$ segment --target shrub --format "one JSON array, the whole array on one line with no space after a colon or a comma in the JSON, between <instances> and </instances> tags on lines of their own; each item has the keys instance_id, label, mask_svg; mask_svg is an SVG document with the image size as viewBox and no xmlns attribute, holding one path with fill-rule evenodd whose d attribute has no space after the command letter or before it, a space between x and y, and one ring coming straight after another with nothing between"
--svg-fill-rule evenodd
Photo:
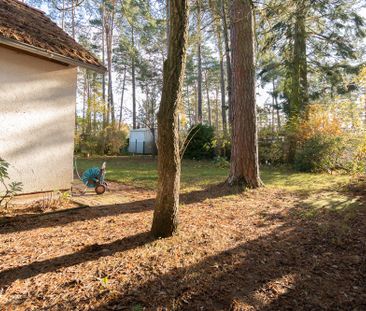
<instances>
[{"instance_id":1,"label":"shrub","mask_svg":"<svg viewBox=\"0 0 366 311\"><path fill-rule=\"evenodd\" d=\"M330 172L340 167L339 160L343 153L345 149L345 145L342 137L323 134L319 134L313 136L308 139L297 149L295 157L295 168L300 171L309 172L321 172L325 171Z\"/></svg>"},{"instance_id":2,"label":"shrub","mask_svg":"<svg viewBox=\"0 0 366 311\"><path fill-rule=\"evenodd\" d=\"M106 129L98 131L97 133L83 133L79 135L75 138L75 152L84 154L85 155L91 155L95 154L104 155L116 155L120 154L121 150L125 147L127 142L128 130L127 126L123 126L119 129L117 125L115 126L110 125Z\"/></svg>"},{"instance_id":3,"label":"shrub","mask_svg":"<svg viewBox=\"0 0 366 311\"><path fill-rule=\"evenodd\" d=\"M299 120L298 126L294 134L297 139L297 146L295 154L295 168L301 171L318 172L340 170L346 172L365 172L366 148L365 136L358 134L359 130L353 129L351 133L341 128L349 123L343 121L343 118L334 108L316 104L309 106L303 119Z\"/></svg>"},{"instance_id":4,"label":"shrub","mask_svg":"<svg viewBox=\"0 0 366 311\"><path fill-rule=\"evenodd\" d=\"M321 134L316 135L310 138L301 144L296 153L295 162L295 168L301 171L314 172L331 172L337 170L349 173L364 173L366 168L366 145L365 138L354 134L344 133L341 135L335 136L331 135Z\"/></svg>"},{"instance_id":5,"label":"shrub","mask_svg":"<svg viewBox=\"0 0 366 311\"><path fill-rule=\"evenodd\" d=\"M189 134L186 140L186 144L188 144L185 151L184 156L186 158L199 160L204 159L213 159L215 155L215 148L216 144L214 132L214 128L210 126L202 124L200 124L190 129Z\"/></svg>"},{"instance_id":6,"label":"shrub","mask_svg":"<svg viewBox=\"0 0 366 311\"><path fill-rule=\"evenodd\" d=\"M222 159L230 160L231 152L231 142L227 137L221 136L222 137L217 137L215 154L219 157L224 158Z\"/></svg>"},{"instance_id":7,"label":"shrub","mask_svg":"<svg viewBox=\"0 0 366 311\"><path fill-rule=\"evenodd\" d=\"M261 164L265 164L278 165L283 164L285 160L285 154L284 137L282 133L278 132L274 132L271 127L270 127L260 129L258 136L258 146L259 160Z\"/></svg>"},{"instance_id":8,"label":"shrub","mask_svg":"<svg viewBox=\"0 0 366 311\"><path fill-rule=\"evenodd\" d=\"M106 131L106 136L105 151L104 149L105 154L110 155L115 155L119 154L127 142L128 130L125 128L118 129L117 125L114 129L113 127L108 127Z\"/></svg>"},{"instance_id":9,"label":"shrub","mask_svg":"<svg viewBox=\"0 0 366 311\"><path fill-rule=\"evenodd\" d=\"M22 191L22 183L20 182L12 182L8 183L10 178L9 177L8 172L9 164L5 161L0 158L0 185L4 190L0 191L0 206L4 205L5 208L7 208L9 203L16 194Z\"/></svg>"},{"instance_id":10,"label":"shrub","mask_svg":"<svg viewBox=\"0 0 366 311\"><path fill-rule=\"evenodd\" d=\"M259 160L261 164L265 164L278 165L283 164L285 161L284 148L284 143L281 137L275 137L271 140L263 141L263 140L259 142Z\"/></svg>"}]
</instances>

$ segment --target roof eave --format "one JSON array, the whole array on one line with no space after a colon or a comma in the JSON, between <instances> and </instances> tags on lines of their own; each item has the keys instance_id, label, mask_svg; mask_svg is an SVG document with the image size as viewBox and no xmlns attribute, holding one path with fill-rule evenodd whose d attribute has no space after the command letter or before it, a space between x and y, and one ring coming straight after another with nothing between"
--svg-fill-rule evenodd
<instances>
[{"instance_id":1,"label":"roof eave","mask_svg":"<svg viewBox=\"0 0 366 311\"><path fill-rule=\"evenodd\" d=\"M77 66L92 70L98 73L104 74L108 70L103 66L99 66L87 63L67 57L57 53L51 52L28 44L2 37L0 37L0 44L1 44L20 50L33 54L37 55L53 60L70 65Z\"/></svg>"}]
</instances>

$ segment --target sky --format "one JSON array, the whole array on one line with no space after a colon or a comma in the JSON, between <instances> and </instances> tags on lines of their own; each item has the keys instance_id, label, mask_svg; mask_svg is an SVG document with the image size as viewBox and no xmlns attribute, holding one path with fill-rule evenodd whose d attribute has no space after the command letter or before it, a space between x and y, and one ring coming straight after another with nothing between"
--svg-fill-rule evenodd
<instances>
[{"instance_id":1,"label":"sky","mask_svg":"<svg viewBox=\"0 0 366 311\"><path fill-rule=\"evenodd\" d=\"M259 80L256 92L257 92L257 104L262 107L267 103L271 102L271 97L268 93L271 89L269 85L263 88L259 84ZM128 85L124 97L124 105L128 111L132 111L132 93ZM114 83L114 98L116 107L119 107L119 105L121 98L117 83ZM125 110L125 115L123 119L129 124L131 124L131 116L127 115ZM48 7L44 4L38 8L48 13ZM139 94L139 88L137 88L137 104L142 98L142 94ZM366 19L366 7L359 13ZM79 99L77 108L80 113L82 106ZM116 81L116 74L113 74L113 80ZM365 40L365 47L366 45L366 37Z\"/></svg>"}]
</instances>

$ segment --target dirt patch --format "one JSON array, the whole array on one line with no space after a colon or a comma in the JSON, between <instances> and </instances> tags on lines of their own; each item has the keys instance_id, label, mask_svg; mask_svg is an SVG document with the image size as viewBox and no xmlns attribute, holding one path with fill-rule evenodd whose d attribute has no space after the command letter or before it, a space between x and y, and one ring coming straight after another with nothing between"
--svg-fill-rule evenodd
<instances>
[{"instance_id":1,"label":"dirt patch","mask_svg":"<svg viewBox=\"0 0 366 311\"><path fill-rule=\"evenodd\" d=\"M303 217L302 199L293 193L266 188L238 195L221 186L181 195L180 232L172 238L154 241L149 234L154 203L154 193L117 184L114 193L123 192L127 199L125 203L86 207L38 215L13 217L0 224L0 308L14 310L323 310L364 310L366 306L366 237L366 208L359 208L349 217L345 217L345 211L337 212L326 209L310 219Z\"/></svg>"}]
</instances>

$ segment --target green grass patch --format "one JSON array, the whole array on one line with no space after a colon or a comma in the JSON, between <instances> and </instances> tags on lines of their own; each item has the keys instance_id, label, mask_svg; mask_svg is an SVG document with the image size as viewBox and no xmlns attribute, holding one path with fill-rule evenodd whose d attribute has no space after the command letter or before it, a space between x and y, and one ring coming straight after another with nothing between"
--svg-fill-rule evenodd
<instances>
[{"instance_id":1,"label":"green grass patch","mask_svg":"<svg viewBox=\"0 0 366 311\"><path fill-rule=\"evenodd\" d=\"M105 160L107 163L107 179L120 182L134 186L141 187L148 189L155 189L157 182L157 164L156 160L150 157L134 156L124 156L122 157L116 157L85 159L78 159L77 163L80 174L89 167L98 166ZM350 177L345 175L314 174L308 173L299 173L286 168L271 168L265 167L261 169L261 176L266 186L280 188L292 191L311 192L328 189L335 190L341 186L349 182ZM228 175L228 168L219 167L210 161L200 161L184 160L182 164L182 175L181 180L182 190L186 192L199 189L225 181Z\"/></svg>"}]
</instances>

